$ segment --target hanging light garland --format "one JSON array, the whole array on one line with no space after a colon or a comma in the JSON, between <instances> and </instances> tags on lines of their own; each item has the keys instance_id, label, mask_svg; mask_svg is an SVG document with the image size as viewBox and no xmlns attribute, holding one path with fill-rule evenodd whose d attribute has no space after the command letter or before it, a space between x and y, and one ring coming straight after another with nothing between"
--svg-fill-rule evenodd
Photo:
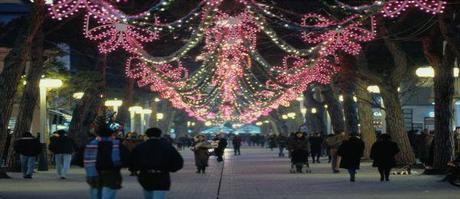
<instances>
[{"instance_id":1,"label":"hanging light garland","mask_svg":"<svg viewBox=\"0 0 460 199\"><path fill-rule=\"evenodd\" d=\"M285 14L274 11L274 7L251 0L235 0L240 6L238 12L232 14L219 8L225 0L203 0L187 14L171 22L161 21L161 13L167 10L174 0L162 0L147 10L135 15L128 15L117 8L116 3L123 3L127 1L92 0L58 0L49 8L50 16L55 19L62 20L85 10L85 20L83 24L85 37L96 42L101 53L109 53L121 48L133 56L126 61L126 75L138 81L139 86L149 88L154 92L158 92L161 98L168 99L175 108L181 109L199 120L221 122L230 120L246 123L255 122L260 116L268 116L270 112L282 106L287 107L312 83L327 84L331 82L331 76L339 71L340 59L337 55L340 51L356 56L361 50L361 43L374 39L376 25L373 15L380 13L387 17L395 17L410 7L415 7L433 14L442 12L446 2L433 0L400 0L376 1L368 5L350 6L336 0L337 7L350 12L337 21L333 16L316 13L307 13L295 21L289 20ZM152 50L146 50L145 45L160 39L162 31L173 31L186 28L191 31L191 36L185 40L184 44L175 51L165 56L153 56ZM272 65L257 49L257 36L263 34L276 46L286 54L279 65ZM274 30L274 25L296 32L304 42L303 48L294 47ZM199 47L203 42L204 46L195 60L202 63L199 68L191 72L180 60L189 55L191 50ZM196 20L198 25L193 27Z\"/></svg>"}]
</instances>

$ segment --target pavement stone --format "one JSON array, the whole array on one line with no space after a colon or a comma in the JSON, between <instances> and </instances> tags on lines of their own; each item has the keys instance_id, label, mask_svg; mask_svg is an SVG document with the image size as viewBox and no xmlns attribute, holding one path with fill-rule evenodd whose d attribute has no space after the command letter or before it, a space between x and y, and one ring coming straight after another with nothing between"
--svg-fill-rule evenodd
<instances>
[{"instance_id":1,"label":"pavement stone","mask_svg":"<svg viewBox=\"0 0 460 199\"><path fill-rule=\"evenodd\" d=\"M460 198L460 188L454 187L442 181L443 176L414 175L410 176L391 176L391 182L380 182L376 169L371 167L370 162L364 162L361 169L357 175L357 182L353 183L348 181L348 176L344 170L338 174L332 174L326 160L319 164L311 164L312 174L289 174L289 160L285 158L278 158L276 152L258 148L242 148L242 156L234 156L231 148L226 151L224 163L218 163L212 158L206 175L195 174L193 155L189 150L182 151L185 161L184 169L172 175L173 184L172 189L168 194L168 198L173 199L224 199L346 199L451 199ZM31 180L22 179L20 173L11 173L12 179L0 179L0 199L33 199L37 198L56 199L82 199L87 198L88 187L84 180L84 171L80 168L72 168L68 180L59 180L53 171L37 172ZM127 176L128 172L124 170L124 177L123 188L118 194L118 199L142 198L142 190L134 177ZM217 196L221 174L222 178L219 195Z\"/></svg>"}]
</instances>

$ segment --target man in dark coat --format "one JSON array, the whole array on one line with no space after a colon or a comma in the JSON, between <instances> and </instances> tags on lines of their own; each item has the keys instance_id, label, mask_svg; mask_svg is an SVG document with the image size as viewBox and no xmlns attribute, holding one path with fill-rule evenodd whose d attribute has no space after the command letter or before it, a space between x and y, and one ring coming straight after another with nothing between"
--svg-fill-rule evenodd
<instances>
[{"instance_id":1,"label":"man in dark coat","mask_svg":"<svg viewBox=\"0 0 460 199\"><path fill-rule=\"evenodd\" d=\"M290 140L288 146L291 156L291 161L292 165L296 167L296 172L301 173L302 171L303 165L307 164L308 166L308 158L310 151L309 152L310 147L308 139L306 138L304 133L302 132L298 132L294 135L296 136Z\"/></svg>"},{"instance_id":2,"label":"man in dark coat","mask_svg":"<svg viewBox=\"0 0 460 199\"><path fill-rule=\"evenodd\" d=\"M400 152L400 150L398 146L395 142L391 141L391 136L387 134L381 134L377 142L372 145L371 151L370 158L374 160L373 162L373 166L378 168L378 170L380 174L380 181L389 181L389 177L391 170L396 164L395 156Z\"/></svg>"},{"instance_id":3,"label":"man in dark coat","mask_svg":"<svg viewBox=\"0 0 460 199\"><path fill-rule=\"evenodd\" d=\"M63 130L59 130L53 133L54 135L50 141L49 149L54 155L56 166L57 173L61 179L66 179L68 170L70 169L71 162L72 156L76 147L74 140L67 136L67 132Z\"/></svg>"},{"instance_id":4,"label":"man in dark coat","mask_svg":"<svg viewBox=\"0 0 460 199\"><path fill-rule=\"evenodd\" d=\"M226 139L225 138L225 134L223 133L221 133L217 135L216 139L218 142L217 148L214 151L217 157L217 161L220 162L224 161L223 160L223 157L226 146L227 148L228 143Z\"/></svg>"},{"instance_id":5,"label":"man in dark coat","mask_svg":"<svg viewBox=\"0 0 460 199\"><path fill-rule=\"evenodd\" d=\"M35 164L36 157L41 153L42 148L40 143L38 139L34 138L30 132L25 132L22 137L16 141L14 145L14 149L16 153L20 154L21 168L23 175L24 178L31 179L32 177Z\"/></svg>"},{"instance_id":6,"label":"man in dark coat","mask_svg":"<svg viewBox=\"0 0 460 199\"><path fill-rule=\"evenodd\" d=\"M105 124L105 121L100 121L96 131L96 137L85 146L84 155L84 165L87 181L90 187L90 199L98 199L102 198L107 199L115 199L117 191L121 189L122 177L120 172L121 168L127 165L127 158L129 152L125 146L121 144L121 141L116 138L117 131L111 128L109 124Z\"/></svg>"},{"instance_id":7,"label":"man in dark coat","mask_svg":"<svg viewBox=\"0 0 460 199\"><path fill-rule=\"evenodd\" d=\"M232 140L232 142L234 150L234 154L235 156L237 155L241 155L240 148L241 148L241 144L242 140L240 136L236 135Z\"/></svg>"},{"instance_id":8,"label":"man in dark coat","mask_svg":"<svg viewBox=\"0 0 460 199\"><path fill-rule=\"evenodd\" d=\"M320 163L320 159L322 146L323 142L323 138L322 138L320 133L315 133L314 135L309 138L311 149L311 156L313 160L313 163L316 163L314 162Z\"/></svg>"},{"instance_id":9,"label":"man in dark coat","mask_svg":"<svg viewBox=\"0 0 460 199\"><path fill-rule=\"evenodd\" d=\"M340 168L344 168L348 170L350 177L350 181L353 182L355 181L356 169L357 171L360 167L360 161L364 151L365 145L363 141L357 136L352 136L341 144L337 152L337 154L340 158Z\"/></svg>"},{"instance_id":10,"label":"man in dark coat","mask_svg":"<svg viewBox=\"0 0 460 199\"><path fill-rule=\"evenodd\" d=\"M149 139L143 143L140 144L132 151L130 161L130 170L139 170L138 181L144 189L144 195L145 199L162 199L166 197L166 192L170 190L171 185L170 172L175 172L183 168L183 158L175 148L167 141L161 138L162 131L157 128L150 128L145 133Z\"/></svg>"},{"instance_id":11,"label":"man in dark coat","mask_svg":"<svg viewBox=\"0 0 460 199\"><path fill-rule=\"evenodd\" d=\"M276 141L279 149L279 153L278 155L279 157L283 157L285 156L284 151L285 147L286 148L288 144L288 138L285 136L281 134L277 136Z\"/></svg>"}]
</instances>

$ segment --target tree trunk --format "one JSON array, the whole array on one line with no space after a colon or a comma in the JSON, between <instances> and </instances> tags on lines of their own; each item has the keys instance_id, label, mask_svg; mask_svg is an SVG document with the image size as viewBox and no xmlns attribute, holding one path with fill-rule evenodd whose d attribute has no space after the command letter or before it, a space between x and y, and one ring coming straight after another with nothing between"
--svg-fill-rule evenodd
<instances>
[{"instance_id":1,"label":"tree trunk","mask_svg":"<svg viewBox=\"0 0 460 199\"><path fill-rule=\"evenodd\" d=\"M412 150L407 133L405 132L403 116L401 106L399 99L399 94L397 90L397 86L385 85L380 85L381 94L386 111L386 115L385 119L387 124L387 132L398 145L400 149L400 153L398 157L398 162L400 165L407 166L413 165L415 162L415 156Z\"/></svg>"},{"instance_id":2,"label":"tree trunk","mask_svg":"<svg viewBox=\"0 0 460 199\"><path fill-rule=\"evenodd\" d=\"M9 52L4 61L5 65L0 77L0 98L3 100L0 100L0 134L7 135L9 121L13 107L18 84L24 71L28 58L32 42L38 30L42 26L45 14L44 0L36 0L33 5L31 12L31 18L21 29L20 33L16 39L14 48ZM0 153L3 153L3 147L1 147Z\"/></svg>"},{"instance_id":3,"label":"tree trunk","mask_svg":"<svg viewBox=\"0 0 460 199\"><path fill-rule=\"evenodd\" d=\"M343 104L345 123L345 130L348 134L353 135L357 135L358 131L358 116L356 104L354 100L353 93L351 90L347 90L349 91L344 91L342 92L343 96Z\"/></svg>"},{"instance_id":4,"label":"tree trunk","mask_svg":"<svg viewBox=\"0 0 460 199\"><path fill-rule=\"evenodd\" d=\"M373 123L373 113L371 104L372 100L372 95L367 91L368 83L358 78L357 81L356 94L357 100L358 112L360 127L360 132L361 138L365 144L364 157L365 159L369 159L371 147L375 143L376 139L375 130Z\"/></svg>"},{"instance_id":5,"label":"tree trunk","mask_svg":"<svg viewBox=\"0 0 460 199\"><path fill-rule=\"evenodd\" d=\"M30 131L33 115L39 96L39 85L41 77L43 73L44 57L43 53L44 53L43 45L44 37L42 28L39 28L35 37L32 44L31 51L31 63L26 75L27 84L22 96L21 100L14 130L11 140L15 140L21 137L24 132ZM15 151L10 147L7 158L8 162L8 167L12 170L16 171L20 171L20 161L16 157ZM39 133L45 133L44 131Z\"/></svg>"},{"instance_id":6,"label":"tree trunk","mask_svg":"<svg viewBox=\"0 0 460 199\"><path fill-rule=\"evenodd\" d=\"M434 109L435 113L434 148L434 155L433 168L446 171L448 162L453 159L454 155L453 134L453 107L454 85L454 80L452 72L454 67L454 61L455 57L449 48L446 48L446 54L441 66L435 69L435 77L433 78L434 86L435 104Z\"/></svg>"},{"instance_id":7,"label":"tree trunk","mask_svg":"<svg viewBox=\"0 0 460 199\"><path fill-rule=\"evenodd\" d=\"M84 146L88 141L88 137L90 128L94 121L97 116L97 111L102 104L102 99L100 96L103 91L103 88L101 84L97 86L86 89L83 97L76 105L73 111L72 118L69 127L69 136L72 137L78 146Z\"/></svg>"},{"instance_id":8,"label":"tree trunk","mask_svg":"<svg viewBox=\"0 0 460 199\"><path fill-rule=\"evenodd\" d=\"M314 98L314 94L312 90L308 89L308 90L304 92L304 105L307 109L307 111L304 117L305 117L308 133L321 133L326 131L325 123L323 115L324 111L322 104L319 102ZM312 111L313 107L314 109L315 107L316 111L314 114Z\"/></svg>"},{"instance_id":9,"label":"tree trunk","mask_svg":"<svg viewBox=\"0 0 460 199\"><path fill-rule=\"evenodd\" d=\"M336 133L344 132L345 128L344 125L344 118L342 109L342 105L340 103L337 99L330 85L325 85L320 87L322 98L323 96L324 102L328 107L327 110L331 119L331 123L335 134Z\"/></svg>"}]
</instances>

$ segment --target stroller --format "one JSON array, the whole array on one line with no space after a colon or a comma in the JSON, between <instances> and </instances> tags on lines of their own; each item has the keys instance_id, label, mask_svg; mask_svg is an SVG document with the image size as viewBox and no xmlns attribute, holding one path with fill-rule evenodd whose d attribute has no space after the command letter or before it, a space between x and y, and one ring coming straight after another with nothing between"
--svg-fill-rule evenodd
<instances>
[{"instance_id":1,"label":"stroller","mask_svg":"<svg viewBox=\"0 0 460 199\"><path fill-rule=\"evenodd\" d=\"M303 173L303 169L305 165L305 169L306 167L305 173L311 173L311 170L309 166L308 157L308 152L304 150L295 150L291 151L291 160L290 165L291 163L290 172L291 173Z\"/></svg>"}]
</instances>

